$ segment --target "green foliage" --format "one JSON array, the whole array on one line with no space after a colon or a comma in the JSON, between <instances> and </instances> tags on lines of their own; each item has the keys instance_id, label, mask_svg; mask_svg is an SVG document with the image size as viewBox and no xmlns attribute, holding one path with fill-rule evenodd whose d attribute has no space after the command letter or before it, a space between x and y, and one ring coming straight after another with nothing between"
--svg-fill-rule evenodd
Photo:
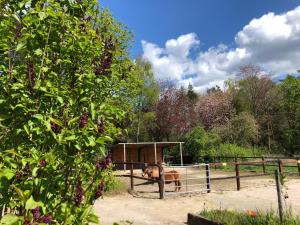
<instances>
[{"instance_id":1,"label":"green foliage","mask_svg":"<svg viewBox=\"0 0 300 225\"><path fill-rule=\"evenodd\" d=\"M207 156L208 154L210 158L219 157L217 158L221 160L226 158L224 157L253 157L262 156L266 151L260 148L250 147L242 147L235 144L222 144L215 148L211 149L211 150L206 152ZM205 155L202 156L205 157Z\"/></svg>"},{"instance_id":2,"label":"green foliage","mask_svg":"<svg viewBox=\"0 0 300 225\"><path fill-rule=\"evenodd\" d=\"M242 146L247 146L252 145L257 142L259 133L259 128L257 123L254 117L250 114L246 112L244 112L237 115L234 117L229 121L228 121L226 125L218 127L217 127L213 130L218 133L224 142L235 143Z\"/></svg>"},{"instance_id":3,"label":"green foliage","mask_svg":"<svg viewBox=\"0 0 300 225\"><path fill-rule=\"evenodd\" d=\"M5 214L1 220L1 224L32 224L36 222L42 223L42 217L51 216L52 224L86 224L99 221L92 211L92 205L105 189L105 183L109 189L112 182L112 172L108 156L105 158L107 146L122 131L118 126L125 118L126 110L130 111L131 99L137 92L136 88L137 78L133 72L134 66L128 55L127 50L130 34L114 21L109 12L100 10L97 0L67 1L44 0L36 1L22 0L18 1L2 0L0 10L0 141L0 208ZM35 219L33 209L40 214Z\"/></svg>"},{"instance_id":4,"label":"green foliage","mask_svg":"<svg viewBox=\"0 0 300 225\"><path fill-rule=\"evenodd\" d=\"M223 210L212 210L210 211L206 210L202 210L204 211L200 212L200 216L202 216L210 220L211 220L229 225L299 225L300 223L300 218L298 217L293 217L290 213L286 214L284 218L282 224L278 216L272 211L270 211L264 214L264 213L257 212L253 211L249 211L244 213L239 213L231 211Z\"/></svg>"},{"instance_id":5,"label":"green foliage","mask_svg":"<svg viewBox=\"0 0 300 225\"><path fill-rule=\"evenodd\" d=\"M136 98L133 99L135 106L133 114L132 123L128 131L128 136L130 140L135 141L153 141L153 137L156 129L156 122L155 115L153 111L156 103L158 101L159 93L159 87L158 83L155 79L152 71L151 64L139 58L136 61L136 68L135 72L140 81L139 84L138 94Z\"/></svg>"},{"instance_id":6,"label":"green foliage","mask_svg":"<svg viewBox=\"0 0 300 225\"><path fill-rule=\"evenodd\" d=\"M280 131L279 129L279 136L281 140L281 144L287 149L287 151L293 154L299 154L300 144L300 79L293 76L289 76L279 85L279 89L281 96L280 103L279 101L280 109L284 116L284 120L281 121L282 126Z\"/></svg>"},{"instance_id":7,"label":"green foliage","mask_svg":"<svg viewBox=\"0 0 300 225\"><path fill-rule=\"evenodd\" d=\"M207 132L201 127L197 127L185 135L182 141L184 141L184 153L192 157L193 161L197 162L198 161L203 158L203 156L209 155L209 152L220 144L220 139L218 135L214 133Z\"/></svg>"}]
</instances>

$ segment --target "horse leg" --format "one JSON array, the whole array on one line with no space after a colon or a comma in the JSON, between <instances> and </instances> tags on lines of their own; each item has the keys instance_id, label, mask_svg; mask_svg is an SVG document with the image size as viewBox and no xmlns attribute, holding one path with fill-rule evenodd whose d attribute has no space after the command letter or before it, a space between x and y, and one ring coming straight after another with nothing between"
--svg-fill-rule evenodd
<instances>
[{"instance_id":1,"label":"horse leg","mask_svg":"<svg viewBox=\"0 0 300 225\"><path fill-rule=\"evenodd\" d=\"M178 190L177 191L179 192L181 188L181 182L178 178L177 183Z\"/></svg>"}]
</instances>

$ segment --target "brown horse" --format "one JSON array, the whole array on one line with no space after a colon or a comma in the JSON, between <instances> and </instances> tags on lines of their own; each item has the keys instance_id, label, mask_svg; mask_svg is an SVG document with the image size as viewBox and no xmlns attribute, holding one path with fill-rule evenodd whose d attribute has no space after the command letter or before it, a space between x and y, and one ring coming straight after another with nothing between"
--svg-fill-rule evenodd
<instances>
[{"instance_id":1,"label":"brown horse","mask_svg":"<svg viewBox=\"0 0 300 225\"><path fill-rule=\"evenodd\" d=\"M175 184L175 191L178 192L180 191L181 187L181 176L179 172L175 170L170 170L172 171L168 171L164 172L165 183L168 184L172 183L173 181ZM148 177L148 178L155 179L159 179L159 168L156 166L150 166L143 169L143 175L142 173L143 178L147 173Z\"/></svg>"}]
</instances>

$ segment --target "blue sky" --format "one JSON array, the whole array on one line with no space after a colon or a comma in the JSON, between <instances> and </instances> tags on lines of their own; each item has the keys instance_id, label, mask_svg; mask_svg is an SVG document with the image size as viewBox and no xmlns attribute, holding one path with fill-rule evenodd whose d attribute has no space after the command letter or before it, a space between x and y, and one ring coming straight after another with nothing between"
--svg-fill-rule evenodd
<instances>
[{"instance_id":1,"label":"blue sky","mask_svg":"<svg viewBox=\"0 0 300 225\"><path fill-rule=\"evenodd\" d=\"M300 65L299 61L291 60L289 63L289 58L298 56L295 52L295 45L300 44L300 29L297 28L300 22L300 0L188 0L102 0L99 4L103 7L108 7L116 19L126 25L134 33L135 38L131 52L132 57L142 56L153 64L155 75L158 79L170 78L178 81L183 86L191 83L200 90L221 83L228 78L236 71L238 67L248 63L256 64L275 74L289 72L299 69ZM294 68L298 62L299 67ZM294 39L299 36L299 40Z\"/></svg>"}]
</instances>

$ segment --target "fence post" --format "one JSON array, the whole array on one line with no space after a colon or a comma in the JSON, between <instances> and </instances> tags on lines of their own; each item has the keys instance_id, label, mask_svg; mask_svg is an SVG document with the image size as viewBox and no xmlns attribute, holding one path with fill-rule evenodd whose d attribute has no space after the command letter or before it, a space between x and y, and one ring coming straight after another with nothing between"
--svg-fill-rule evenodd
<instances>
[{"instance_id":1,"label":"fence post","mask_svg":"<svg viewBox=\"0 0 300 225\"><path fill-rule=\"evenodd\" d=\"M282 174L283 170L283 165L281 160L279 158L278 160L278 169L280 174Z\"/></svg>"},{"instance_id":2,"label":"fence post","mask_svg":"<svg viewBox=\"0 0 300 225\"><path fill-rule=\"evenodd\" d=\"M210 171L209 164L207 164L205 165L206 171L206 177L207 189L207 193L210 193L211 192L210 185Z\"/></svg>"},{"instance_id":3,"label":"fence post","mask_svg":"<svg viewBox=\"0 0 300 225\"><path fill-rule=\"evenodd\" d=\"M263 156L262 158L262 162L263 172L265 175L266 171L265 164L265 160Z\"/></svg>"},{"instance_id":4,"label":"fence post","mask_svg":"<svg viewBox=\"0 0 300 225\"><path fill-rule=\"evenodd\" d=\"M240 189L240 184L239 169L239 164L235 159L235 167L236 177L237 191L241 190Z\"/></svg>"},{"instance_id":5,"label":"fence post","mask_svg":"<svg viewBox=\"0 0 300 225\"><path fill-rule=\"evenodd\" d=\"M186 193L188 190L188 178L187 167L185 167L185 175L186 175L185 179L186 189Z\"/></svg>"},{"instance_id":6,"label":"fence post","mask_svg":"<svg viewBox=\"0 0 300 225\"><path fill-rule=\"evenodd\" d=\"M283 219L283 214L282 199L280 184L280 177L279 177L280 175L278 171L279 170L275 170L275 174L276 188L277 192L278 204L279 215L281 223L282 223Z\"/></svg>"},{"instance_id":7,"label":"fence post","mask_svg":"<svg viewBox=\"0 0 300 225\"><path fill-rule=\"evenodd\" d=\"M134 190L134 186L133 173L133 164L131 160L131 165L130 169L131 177L130 175L131 179L131 190L133 191Z\"/></svg>"},{"instance_id":8,"label":"fence post","mask_svg":"<svg viewBox=\"0 0 300 225\"><path fill-rule=\"evenodd\" d=\"M300 160L298 156L297 160L297 164L299 176L300 176Z\"/></svg>"},{"instance_id":9,"label":"fence post","mask_svg":"<svg viewBox=\"0 0 300 225\"><path fill-rule=\"evenodd\" d=\"M164 189L165 180L164 171L162 166L159 166L159 182L158 180L159 187L160 199L164 199L165 190Z\"/></svg>"}]
</instances>

